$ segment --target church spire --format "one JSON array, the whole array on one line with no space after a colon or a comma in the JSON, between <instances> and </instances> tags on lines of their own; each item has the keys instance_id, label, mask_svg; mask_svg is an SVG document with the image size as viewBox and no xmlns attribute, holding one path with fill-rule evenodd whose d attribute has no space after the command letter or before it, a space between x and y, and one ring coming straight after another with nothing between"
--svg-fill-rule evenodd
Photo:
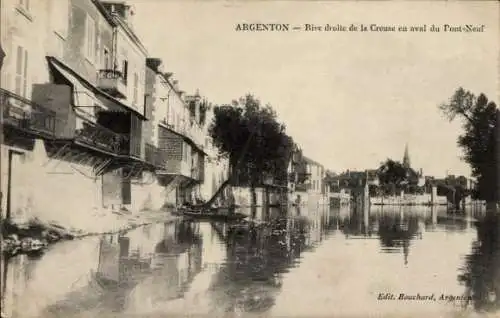
<instances>
[{"instance_id":1,"label":"church spire","mask_svg":"<svg viewBox=\"0 0 500 318\"><path fill-rule=\"evenodd\" d=\"M405 146L405 148L403 160L403 166L407 168L409 168L411 167L410 162L409 152L408 147L408 143L406 143Z\"/></svg>"}]
</instances>

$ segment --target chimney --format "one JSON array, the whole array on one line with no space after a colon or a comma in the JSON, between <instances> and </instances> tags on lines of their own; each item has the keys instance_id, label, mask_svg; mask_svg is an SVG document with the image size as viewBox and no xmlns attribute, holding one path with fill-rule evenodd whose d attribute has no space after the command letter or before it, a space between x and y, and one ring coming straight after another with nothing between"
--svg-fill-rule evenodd
<instances>
[{"instance_id":1,"label":"chimney","mask_svg":"<svg viewBox=\"0 0 500 318\"><path fill-rule=\"evenodd\" d=\"M173 80L172 83L173 87L175 91L178 91L179 86L178 84L178 80Z\"/></svg>"},{"instance_id":2,"label":"chimney","mask_svg":"<svg viewBox=\"0 0 500 318\"><path fill-rule=\"evenodd\" d=\"M100 0L101 4L105 7L110 14L117 16L131 27L133 26L133 20L135 13L135 8L131 5L127 4L126 1L110 0Z\"/></svg>"},{"instance_id":3,"label":"chimney","mask_svg":"<svg viewBox=\"0 0 500 318\"><path fill-rule=\"evenodd\" d=\"M186 100L190 102L200 103L202 99L200 95L198 90L192 95L186 95Z\"/></svg>"},{"instance_id":4,"label":"chimney","mask_svg":"<svg viewBox=\"0 0 500 318\"><path fill-rule=\"evenodd\" d=\"M159 73L161 72L162 60L159 58L147 58L146 61L146 66L148 67L157 73Z\"/></svg>"},{"instance_id":5,"label":"chimney","mask_svg":"<svg viewBox=\"0 0 500 318\"><path fill-rule=\"evenodd\" d=\"M179 95L181 100L185 102L186 101L186 97L185 92L186 91L178 90L177 91Z\"/></svg>"}]
</instances>

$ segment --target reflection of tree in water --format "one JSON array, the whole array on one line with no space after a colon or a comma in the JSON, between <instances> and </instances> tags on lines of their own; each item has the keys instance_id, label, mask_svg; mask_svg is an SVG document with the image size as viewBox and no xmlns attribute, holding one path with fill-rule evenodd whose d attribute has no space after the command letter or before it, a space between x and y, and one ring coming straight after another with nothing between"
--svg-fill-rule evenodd
<instances>
[{"instance_id":1,"label":"reflection of tree in water","mask_svg":"<svg viewBox=\"0 0 500 318\"><path fill-rule=\"evenodd\" d=\"M388 252L400 250L402 247L406 265L407 264L409 252L410 242L417 234L421 234L421 228L419 224L419 219L416 215L408 214L382 213L370 213L366 215L368 212L361 209L353 209L349 215L340 220L340 228L347 238L353 237L358 238L366 238L372 236L372 233L376 232L381 243L383 250Z\"/></svg>"},{"instance_id":2,"label":"reflection of tree in water","mask_svg":"<svg viewBox=\"0 0 500 318\"><path fill-rule=\"evenodd\" d=\"M156 253L162 253L166 254L177 253L181 253L187 249L193 246L198 246L202 244L202 239L200 234L196 231L198 224L187 221L183 221L176 223L174 235L172 236L168 236L163 240L156 245L155 250Z\"/></svg>"},{"instance_id":3,"label":"reflection of tree in water","mask_svg":"<svg viewBox=\"0 0 500 318\"><path fill-rule=\"evenodd\" d=\"M477 223L477 241L473 243L471 254L466 257L465 266L461 270L462 273L458 276L458 280L466 286L466 295L472 297L472 304L477 311L497 311L500 306L500 221L499 216L493 215L488 215L482 220Z\"/></svg>"},{"instance_id":4,"label":"reflection of tree in water","mask_svg":"<svg viewBox=\"0 0 500 318\"><path fill-rule=\"evenodd\" d=\"M274 304L276 294L281 287L281 277L299 256L306 246L306 237L309 224L305 218L297 218L289 219L280 217L271 221L267 226L250 225L242 229L229 227L225 236L220 230L218 233L226 243L227 251L226 263L219 271L211 288L214 293L214 299L218 306L222 307L228 312L239 310L247 312L264 312L271 308Z\"/></svg>"},{"instance_id":5,"label":"reflection of tree in water","mask_svg":"<svg viewBox=\"0 0 500 318\"><path fill-rule=\"evenodd\" d=\"M345 216L340 220L339 224L342 232L348 237L351 235L362 235L367 234L367 230L363 223L363 211L358 209L354 208L349 215Z\"/></svg>"},{"instance_id":6,"label":"reflection of tree in water","mask_svg":"<svg viewBox=\"0 0 500 318\"><path fill-rule=\"evenodd\" d=\"M399 248L403 248L404 259L405 265L408 264L408 258L409 254L410 242L420 232L419 219L413 215L408 215L404 221L400 215L383 215L378 219L379 223L379 228L378 233L382 246L389 249Z\"/></svg>"},{"instance_id":7,"label":"reflection of tree in water","mask_svg":"<svg viewBox=\"0 0 500 318\"><path fill-rule=\"evenodd\" d=\"M406 220L401 219L400 215L383 215L378 219L379 223L379 228L378 232L382 245L389 248L396 247L403 247L405 243L410 241L419 232L419 228L418 217L410 215L406 217Z\"/></svg>"}]
</instances>

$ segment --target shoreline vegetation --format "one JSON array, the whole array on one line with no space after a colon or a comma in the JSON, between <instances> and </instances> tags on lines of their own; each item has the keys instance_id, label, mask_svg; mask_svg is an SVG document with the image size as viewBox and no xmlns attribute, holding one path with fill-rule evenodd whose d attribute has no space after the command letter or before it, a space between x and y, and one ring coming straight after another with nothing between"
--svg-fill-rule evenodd
<instances>
[{"instance_id":1,"label":"shoreline vegetation","mask_svg":"<svg viewBox=\"0 0 500 318\"><path fill-rule=\"evenodd\" d=\"M117 233L125 231L129 231L142 226L157 223L164 223L173 222L181 218L166 211L156 211L151 213L147 213L143 215L129 217L124 219L121 226L98 231L87 231L80 229L66 227L56 223L43 221L35 217L22 224L17 224L9 220L2 220L0 228L2 236L1 247L2 254L7 257L12 257L19 254L33 254L40 253L48 247L56 243L66 241L86 238L86 237Z\"/></svg>"},{"instance_id":2,"label":"shoreline vegetation","mask_svg":"<svg viewBox=\"0 0 500 318\"><path fill-rule=\"evenodd\" d=\"M34 254L41 253L47 248L55 243L86 238L87 237L126 232L144 226L157 223L169 223L182 219L182 217L173 213L174 209L170 208L154 211L143 211L139 214L125 214L118 211L111 212L116 217L111 221L103 219L96 219L95 222L113 223L108 226L101 227L101 229L89 229L85 230L59 224L57 222L45 221L35 217L21 224L15 222L9 219L4 219L0 221L1 241L0 250L5 257L12 257L19 254ZM246 208L237 205L236 208Z\"/></svg>"}]
</instances>

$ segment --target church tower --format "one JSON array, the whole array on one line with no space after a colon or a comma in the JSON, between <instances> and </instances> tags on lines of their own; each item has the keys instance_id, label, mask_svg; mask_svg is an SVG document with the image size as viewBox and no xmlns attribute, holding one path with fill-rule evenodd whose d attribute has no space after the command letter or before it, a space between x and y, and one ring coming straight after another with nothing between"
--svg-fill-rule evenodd
<instances>
[{"instance_id":1,"label":"church tower","mask_svg":"<svg viewBox=\"0 0 500 318\"><path fill-rule=\"evenodd\" d=\"M405 168L409 168L411 167L409 154L408 145L406 142L405 148L403 160L403 165Z\"/></svg>"}]
</instances>

